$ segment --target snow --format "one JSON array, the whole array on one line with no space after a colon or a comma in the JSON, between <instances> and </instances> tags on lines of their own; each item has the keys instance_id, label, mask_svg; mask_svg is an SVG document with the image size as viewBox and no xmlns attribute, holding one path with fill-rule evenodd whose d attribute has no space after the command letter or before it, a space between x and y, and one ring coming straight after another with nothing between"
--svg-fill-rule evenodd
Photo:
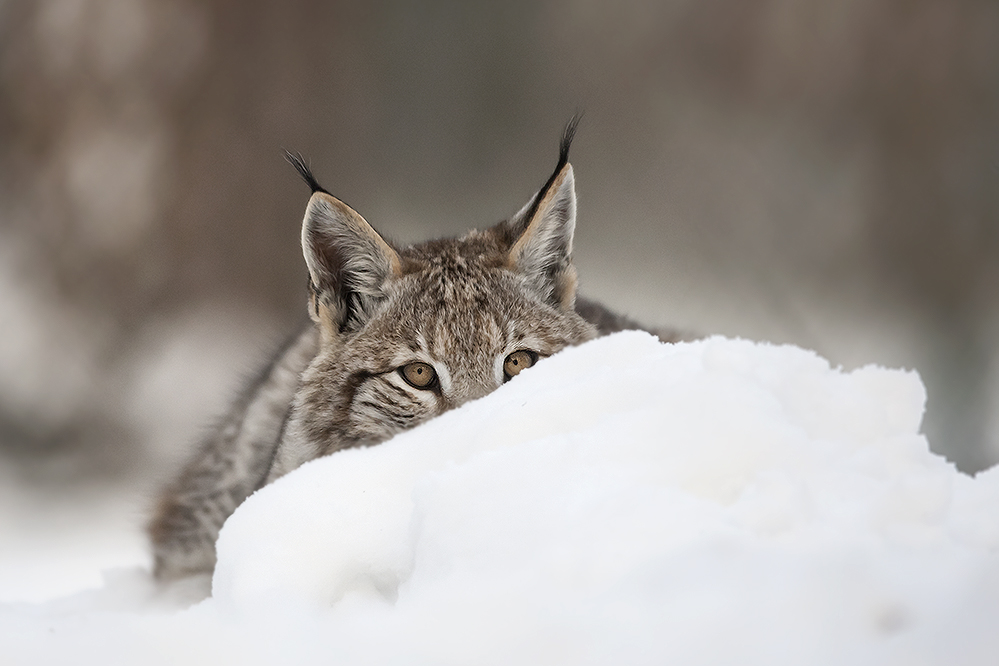
<instances>
[{"instance_id":1,"label":"snow","mask_svg":"<svg viewBox=\"0 0 999 666\"><path fill-rule=\"evenodd\" d=\"M919 430L926 394L916 373L871 367L845 373L805 349L716 338L671 346L635 331L601 339L548 358L488 396L375 447L344 451L309 464L251 496L223 527L211 597L187 608L198 583L158 590L141 569L110 574L103 589L39 605L0 605L0 649L5 663L478 664L994 664L999 649L999 467L968 478L932 452Z\"/></svg>"},{"instance_id":2,"label":"snow","mask_svg":"<svg viewBox=\"0 0 999 666\"><path fill-rule=\"evenodd\" d=\"M105 492L89 487L62 491L47 484L35 488L0 464L0 604L22 601L40 602L102 585L101 569L139 566L147 560L146 545L141 532L143 521L141 509L149 500L135 492Z\"/></svg>"}]
</instances>

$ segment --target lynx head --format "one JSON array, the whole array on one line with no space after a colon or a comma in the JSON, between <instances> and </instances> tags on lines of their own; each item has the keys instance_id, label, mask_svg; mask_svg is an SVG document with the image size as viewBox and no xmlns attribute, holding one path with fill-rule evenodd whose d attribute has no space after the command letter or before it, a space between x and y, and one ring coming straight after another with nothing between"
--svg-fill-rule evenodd
<instances>
[{"instance_id":1,"label":"lynx head","mask_svg":"<svg viewBox=\"0 0 999 666\"><path fill-rule=\"evenodd\" d=\"M491 392L526 368L563 348L593 338L596 330L575 313L576 274L571 259L576 206L572 168L567 158L576 123L570 122L563 136L557 167L540 191L513 217L483 231L472 230L461 238L434 240L399 249L384 239L358 213L320 187L300 157L289 158L314 191L303 221L302 242L311 282L310 313L320 331L320 351L303 378L290 424L318 455L349 446L376 443L458 405Z\"/></svg>"}]
</instances>

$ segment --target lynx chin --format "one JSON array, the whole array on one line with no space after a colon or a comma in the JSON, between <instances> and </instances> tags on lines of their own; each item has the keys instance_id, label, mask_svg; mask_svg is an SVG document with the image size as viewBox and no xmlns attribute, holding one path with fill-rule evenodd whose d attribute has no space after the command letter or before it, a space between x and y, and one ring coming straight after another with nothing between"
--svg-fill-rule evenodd
<instances>
[{"instance_id":1,"label":"lynx chin","mask_svg":"<svg viewBox=\"0 0 999 666\"><path fill-rule=\"evenodd\" d=\"M431 240L401 249L387 241L355 211L321 187L300 156L287 156L313 191L303 220L302 247L310 278L308 311L312 321L280 350L197 450L175 480L162 493L149 528L157 578L164 580L211 572L216 562L215 543L223 522L249 494L308 461L345 448L376 444L468 401L486 395L527 368L566 347L638 325L576 295L577 275L571 259L576 210L573 170L567 159L577 123L572 119L563 133L557 166L542 188L512 217L486 229L470 231L461 238ZM676 339L670 332L657 333L663 341Z\"/></svg>"}]
</instances>

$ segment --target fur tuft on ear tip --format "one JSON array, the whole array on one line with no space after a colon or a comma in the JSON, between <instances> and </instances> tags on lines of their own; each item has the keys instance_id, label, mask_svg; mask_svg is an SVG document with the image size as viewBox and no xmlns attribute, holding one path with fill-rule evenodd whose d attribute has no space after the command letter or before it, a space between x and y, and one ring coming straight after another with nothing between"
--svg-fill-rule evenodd
<instances>
[{"instance_id":1,"label":"fur tuft on ear tip","mask_svg":"<svg viewBox=\"0 0 999 666\"><path fill-rule=\"evenodd\" d=\"M293 153L287 150L283 150L286 161L296 169L302 178L310 188L313 193L320 192L328 194L330 193L320 185L312 173L311 169L304 158L301 153Z\"/></svg>"},{"instance_id":2,"label":"fur tuft on ear tip","mask_svg":"<svg viewBox=\"0 0 999 666\"><path fill-rule=\"evenodd\" d=\"M560 143L559 156L559 162L556 171L560 170L562 166L568 162L569 151L579 124L583 115L583 111L577 111L569 120L564 129Z\"/></svg>"}]
</instances>

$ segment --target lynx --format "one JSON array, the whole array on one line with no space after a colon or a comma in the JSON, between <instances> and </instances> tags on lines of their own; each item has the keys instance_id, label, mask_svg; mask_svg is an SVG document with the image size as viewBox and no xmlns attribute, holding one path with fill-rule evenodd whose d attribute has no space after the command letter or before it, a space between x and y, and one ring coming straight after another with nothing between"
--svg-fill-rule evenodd
<instances>
[{"instance_id":1,"label":"lynx","mask_svg":"<svg viewBox=\"0 0 999 666\"><path fill-rule=\"evenodd\" d=\"M300 156L287 155L312 191L303 221L302 245L309 276L309 325L286 344L242 395L161 497L150 527L156 577L168 580L214 570L215 542L223 522L250 493L313 459L346 448L376 444L463 403L484 396L529 367L564 348L636 324L576 295L577 276L571 260L576 211L573 170L567 159L576 127L575 118L563 132L557 166L542 188L512 217L484 230L474 230L457 239L437 239L400 249L385 240L356 212L322 188Z\"/></svg>"}]
</instances>

